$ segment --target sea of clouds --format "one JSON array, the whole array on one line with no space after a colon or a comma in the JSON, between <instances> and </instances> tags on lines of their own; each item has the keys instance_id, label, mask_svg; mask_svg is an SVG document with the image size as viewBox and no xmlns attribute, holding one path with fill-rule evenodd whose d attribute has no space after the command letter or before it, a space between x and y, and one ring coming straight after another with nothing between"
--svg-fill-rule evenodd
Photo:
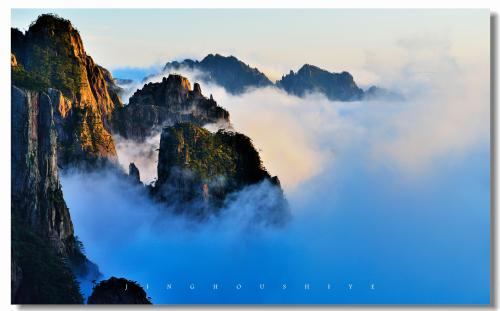
<instances>
[{"instance_id":1,"label":"sea of clouds","mask_svg":"<svg viewBox=\"0 0 500 311\"><path fill-rule=\"evenodd\" d=\"M457 60L447 45L436 45L431 53L407 42L398 42L407 57L397 69L387 73L386 86L404 95L402 101L332 102L320 94L309 94L303 98L293 97L274 87L252 89L241 95L231 95L219 86L204 82L202 73L184 70L177 72L200 84L205 97L212 94L217 103L229 111L233 128L251 138L270 174L279 176L293 216L286 227L258 226L248 221L259 212L251 203L252 199L272 200L273 195L264 183L242 190L223 215L199 222L170 213L149 198L142 187L131 187L128 181L110 172L62 175L63 191L75 225L75 231L84 243L89 258L97 263L105 276L121 276L139 281L156 303L236 302L269 303L292 302L393 302L441 302L434 292L443 290L458 303L485 300L484 288L489 284L488 258L489 188L489 68L482 63L472 66ZM135 162L141 173L141 181L148 183L155 179L160 134L154 134L142 144L115 137L119 162L126 171L130 162ZM369 282L376 282L382 291L375 296L367 290ZM328 282L335 283L336 295L325 294L324 285ZM281 282L289 282L291 294L284 294L278 290ZM383 67L374 59L372 67L378 76L383 76ZM344 286L353 281L358 291L347 295ZM215 282L222 284L223 290L213 293L208 289ZM304 281L313 284L314 290L305 294L302 288ZM259 292L256 285L265 281L270 291ZM177 291L165 291L166 282L174 282ZM193 281L201 290L194 293L186 288ZM235 283L242 283L247 290L235 292ZM147 81L160 81L164 74L151 77ZM127 97L139 86L131 85ZM447 279L459 279L463 282L447 283Z\"/></svg>"}]
</instances>

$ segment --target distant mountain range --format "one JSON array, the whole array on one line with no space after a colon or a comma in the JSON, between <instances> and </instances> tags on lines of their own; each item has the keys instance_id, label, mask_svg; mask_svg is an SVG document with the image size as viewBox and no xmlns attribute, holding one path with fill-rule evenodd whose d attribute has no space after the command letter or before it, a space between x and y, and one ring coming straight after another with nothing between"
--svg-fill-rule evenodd
<instances>
[{"instance_id":1,"label":"distant mountain range","mask_svg":"<svg viewBox=\"0 0 500 311\"><path fill-rule=\"evenodd\" d=\"M250 89L273 86L277 87L294 96L303 97L310 93L320 93L333 101L349 101L382 99L389 100L398 100L403 97L396 92L376 86L372 86L365 91L358 86L349 72L334 73L309 64L303 65L297 72L291 71L274 83L262 72L246 64L234 56L223 56L219 54L210 54L200 61L190 59L186 59L180 62L176 61L167 63L163 68L164 74L188 70L196 70L200 72L204 82L211 82L220 85L228 92L235 95L243 93Z\"/></svg>"},{"instance_id":2,"label":"distant mountain range","mask_svg":"<svg viewBox=\"0 0 500 311\"><path fill-rule=\"evenodd\" d=\"M163 71L172 71L184 69L197 70L205 74L204 79L208 82L213 82L225 88L229 93L236 94L241 94L250 88L270 86L274 84L261 72L257 68L253 68L239 60L233 56L226 57L219 54L209 54L200 61L188 59L181 62L174 61L166 64Z\"/></svg>"}]
</instances>

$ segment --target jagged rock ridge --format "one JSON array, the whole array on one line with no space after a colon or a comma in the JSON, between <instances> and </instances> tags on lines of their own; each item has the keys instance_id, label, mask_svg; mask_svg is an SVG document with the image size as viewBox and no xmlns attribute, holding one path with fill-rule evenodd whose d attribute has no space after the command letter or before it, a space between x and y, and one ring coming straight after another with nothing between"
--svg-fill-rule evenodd
<instances>
[{"instance_id":1,"label":"jagged rock ridge","mask_svg":"<svg viewBox=\"0 0 500 311\"><path fill-rule=\"evenodd\" d=\"M324 94L329 100L349 101L362 99L364 91L357 86L351 74L347 72L337 73L332 73L312 65L307 64L302 66L296 74L292 71L287 75L283 76L281 80L277 82L277 86L289 93L301 97L308 93L317 92Z\"/></svg>"},{"instance_id":2,"label":"jagged rock ridge","mask_svg":"<svg viewBox=\"0 0 500 311\"><path fill-rule=\"evenodd\" d=\"M16 29L11 29L12 39L12 53L14 57L16 66L12 66L12 78L13 84L21 88L41 91L50 88L57 89L60 93L55 109L58 120L56 124L59 136L58 145L60 166L84 162L95 162L101 159L112 160L116 159L116 152L113 140L109 130L109 125L114 109L122 105L115 86L109 72L94 63L93 59L85 52L82 40L78 32L69 21L49 14L43 14L35 21L24 34Z\"/></svg>"},{"instance_id":3,"label":"jagged rock ridge","mask_svg":"<svg viewBox=\"0 0 500 311\"><path fill-rule=\"evenodd\" d=\"M213 82L225 88L229 93L236 94L240 94L251 88L264 87L273 85L273 83L261 72L256 68L252 68L233 56L223 56L219 54L209 54L200 61L195 61L188 59L181 62L176 61L167 63L163 70L167 72L178 71L183 69L196 70L204 74L203 79L207 82Z\"/></svg>"},{"instance_id":4,"label":"jagged rock ridge","mask_svg":"<svg viewBox=\"0 0 500 311\"><path fill-rule=\"evenodd\" d=\"M202 126L211 123L218 123L222 126L229 126L229 114L226 110L219 106L212 97L208 98L203 95L199 84L195 83L192 90L189 80L179 75L169 75L168 78L163 78L161 82L157 83L147 83L141 90L137 90L129 100L129 104L116 110L114 114L113 127L115 132L126 138L138 140L143 140L157 131L160 131L162 126L170 125L180 122L190 122Z\"/></svg>"},{"instance_id":5,"label":"jagged rock ridge","mask_svg":"<svg viewBox=\"0 0 500 311\"><path fill-rule=\"evenodd\" d=\"M283 224L288 220L289 212L280 184L279 180L276 176L272 177L263 166L259 154L248 137L239 133L220 130L214 134L205 129L190 123L178 123L173 126L164 128L161 137L158 164L158 179L155 185L154 192L164 201L168 201L171 206L176 206L179 211L203 216L207 213L213 213L224 207L225 199L231 194L248 186L267 181L276 195L268 218L261 220L269 224ZM254 202L257 208L270 202Z\"/></svg>"},{"instance_id":6,"label":"jagged rock ridge","mask_svg":"<svg viewBox=\"0 0 500 311\"><path fill-rule=\"evenodd\" d=\"M218 54L210 54L201 61L186 59L181 62L175 61L167 63L164 67L164 72L178 72L184 70L195 70L200 74L203 81L216 83L232 94L241 94L254 88L276 86L295 96L302 97L309 93L317 92L325 95L329 100L342 101L373 100L377 99L400 100L404 98L398 93L375 86L370 87L365 91L358 87L350 73L345 71L338 73L330 72L313 65L307 64L303 65L297 72L291 71L275 84L256 68L251 68L243 62L233 56L226 57Z\"/></svg>"}]
</instances>

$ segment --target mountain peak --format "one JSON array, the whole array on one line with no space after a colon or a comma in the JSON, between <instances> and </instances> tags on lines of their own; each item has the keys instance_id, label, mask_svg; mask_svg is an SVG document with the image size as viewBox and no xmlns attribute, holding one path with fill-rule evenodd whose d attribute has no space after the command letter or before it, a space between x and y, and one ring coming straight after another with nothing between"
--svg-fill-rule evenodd
<instances>
[{"instance_id":1,"label":"mountain peak","mask_svg":"<svg viewBox=\"0 0 500 311\"><path fill-rule=\"evenodd\" d=\"M217 53L215 54L209 54L200 61L187 59L181 62L174 61L166 64L164 70L168 72L177 71L182 69L193 70L197 70L203 73L202 79L207 82L212 82L224 87L230 94L240 94L250 88L270 86L273 84L265 75L256 68L251 67L232 55L226 56Z\"/></svg>"},{"instance_id":2,"label":"mountain peak","mask_svg":"<svg viewBox=\"0 0 500 311\"><path fill-rule=\"evenodd\" d=\"M259 154L249 137L240 133L221 130L213 134L201 126L190 123L181 122L162 129L158 158L157 174L158 180L152 190L161 201L167 202L167 206L177 212L184 213L203 218L226 206L226 197L246 187L264 182L269 186L269 190L273 195L272 203L263 202L258 196L249 198L252 205L261 210L270 212L267 217L259 217L253 220L272 225L282 225L289 220L289 210L277 177L272 177L264 167ZM224 176L224 182L220 182L220 176Z\"/></svg>"},{"instance_id":3,"label":"mountain peak","mask_svg":"<svg viewBox=\"0 0 500 311\"><path fill-rule=\"evenodd\" d=\"M218 53L212 54L213 53L209 54L204 58L202 59L201 63L209 61L228 61L240 63L245 64L242 62L234 56L233 55L225 56L222 55Z\"/></svg>"},{"instance_id":4,"label":"mountain peak","mask_svg":"<svg viewBox=\"0 0 500 311\"><path fill-rule=\"evenodd\" d=\"M85 57L83 42L77 29L73 27L70 21L58 16L54 14L41 14L30 26L27 33L38 40L55 40L59 44L70 45L74 53L78 57Z\"/></svg>"},{"instance_id":5,"label":"mountain peak","mask_svg":"<svg viewBox=\"0 0 500 311\"><path fill-rule=\"evenodd\" d=\"M291 94L299 96L303 96L308 93L317 92L321 93L331 100L339 100L343 101L358 100L362 98L363 92L356 84L351 74L345 71L338 73L333 73L313 65L305 63L295 74L292 70L288 75L283 76L281 80L277 82L278 87L279 87Z\"/></svg>"},{"instance_id":6,"label":"mountain peak","mask_svg":"<svg viewBox=\"0 0 500 311\"><path fill-rule=\"evenodd\" d=\"M86 54L80 34L73 26L70 21L52 14L42 14L33 22L25 33L15 29L11 29L11 38L12 53L16 60L17 66L12 66L12 83L20 88L31 90L45 91L50 88L61 92L58 98L57 117L62 119L57 122L58 128L59 159L62 165L79 162L97 163L103 159L114 161L116 157L116 152L113 140L108 130L108 124L115 108L122 105L109 72L96 64L92 58ZM67 128L74 129L74 134L62 133Z\"/></svg>"},{"instance_id":7,"label":"mountain peak","mask_svg":"<svg viewBox=\"0 0 500 311\"><path fill-rule=\"evenodd\" d=\"M161 82L145 84L143 88L136 91L129 100L129 104L119 109L115 115L113 123L113 127L120 135L124 137L141 141L154 132L161 129L163 126L174 124L178 122L189 122L203 126L212 123L229 124L229 113L224 109L218 105L211 95L209 99L203 95L199 84L195 82L193 90L188 79L180 75L175 74L171 74L167 77L163 77Z\"/></svg>"},{"instance_id":8,"label":"mountain peak","mask_svg":"<svg viewBox=\"0 0 500 311\"><path fill-rule=\"evenodd\" d=\"M174 74L170 74L167 78L165 77L162 78L162 84L164 84L168 90L173 91L177 91L181 93L187 93L192 90L191 89L191 85L188 79L180 75Z\"/></svg>"},{"instance_id":9,"label":"mountain peak","mask_svg":"<svg viewBox=\"0 0 500 311\"><path fill-rule=\"evenodd\" d=\"M37 31L49 29L53 30L62 31L71 31L75 30L70 21L59 16L55 14L49 14L43 14L38 16L37 20L30 24L29 31Z\"/></svg>"},{"instance_id":10,"label":"mountain peak","mask_svg":"<svg viewBox=\"0 0 500 311\"><path fill-rule=\"evenodd\" d=\"M314 65L313 65L306 63L300 68L298 72L305 71L326 71L322 69Z\"/></svg>"}]
</instances>

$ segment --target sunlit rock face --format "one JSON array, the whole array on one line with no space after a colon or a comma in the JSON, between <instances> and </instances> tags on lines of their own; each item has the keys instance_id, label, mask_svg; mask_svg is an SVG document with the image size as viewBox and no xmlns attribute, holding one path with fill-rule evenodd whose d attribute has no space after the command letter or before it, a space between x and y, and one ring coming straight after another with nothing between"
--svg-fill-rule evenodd
<instances>
[{"instance_id":1,"label":"sunlit rock face","mask_svg":"<svg viewBox=\"0 0 500 311\"><path fill-rule=\"evenodd\" d=\"M58 90L49 95L54 97L55 111L59 119L57 123L59 136L59 164L64 167L65 165L99 161L103 159L112 161L117 157L113 139L110 133L109 124L114 110L122 105L115 86L109 72L96 64L90 56L86 54L81 38L78 32L69 21L50 15L41 15L30 27L25 34L16 29L12 29L12 52L15 57L17 65L12 74L14 85L27 89L44 90L51 88Z\"/></svg>"},{"instance_id":2,"label":"sunlit rock face","mask_svg":"<svg viewBox=\"0 0 500 311\"><path fill-rule=\"evenodd\" d=\"M55 121L51 97L46 93L40 93L36 91L25 91L16 87L12 87L12 185L13 213L26 221L33 229L54 242L59 252L65 252L64 241L73 235L73 228L67 207L62 196L61 186L59 180L57 164L57 133L55 129Z\"/></svg>"},{"instance_id":3,"label":"sunlit rock face","mask_svg":"<svg viewBox=\"0 0 500 311\"><path fill-rule=\"evenodd\" d=\"M264 208L269 217L261 220L267 223L278 224L284 223L288 220L289 212L278 178L271 176L263 166L259 154L248 137L243 134L221 130L214 134L205 129L190 123L179 123L173 126L164 128L161 137L158 164L158 178L154 190L157 197L175 207L176 211L190 213L205 216L225 208L229 197L248 186L265 182L271 195L269 201L263 202L256 197L252 202L257 210L261 208L264 215Z\"/></svg>"},{"instance_id":4,"label":"sunlit rock face","mask_svg":"<svg viewBox=\"0 0 500 311\"><path fill-rule=\"evenodd\" d=\"M14 54L11 53L11 67L16 67L18 66L17 61L17 60Z\"/></svg>"},{"instance_id":5,"label":"sunlit rock face","mask_svg":"<svg viewBox=\"0 0 500 311\"><path fill-rule=\"evenodd\" d=\"M288 93L301 97L309 93L313 93L315 92L323 94L330 100L349 101L360 100L363 96L363 90L357 86L351 74L347 72L337 73L332 73L312 65L306 64L299 69L296 73L292 71L287 75L283 76L281 80L277 82L277 86L283 89Z\"/></svg>"},{"instance_id":6,"label":"sunlit rock face","mask_svg":"<svg viewBox=\"0 0 500 311\"><path fill-rule=\"evenodd\" d=\"M12 86L11 114L12 118L11 147L11 186L12 244L12 301L16 303L78 303L82 300L78 287L68 267L60 258L64 258L76 266L87 266L87 260L81 252L74 235L73 226L68 209L64 200L58 174L57 157L57 132L55 128L54 105L49 94L37 91L28 91ZM45 295L52 290L56 290L57 295Z\"/></svg>"},{"instance_id":7,"label":"sunlit rock face","mask_svg":"<svg viewBox=\"0 0 500 311\"><path fill-rule=\"evenodd\" d=\"M12 137L11 207L12 215L12 262L13 272L11 280L13 290L11 298L14 303L83 303L76 277L86 276L97 278L100 274L97 266L88 260L82 251L82 245L74 234L72 220L64 199L59 178L59 168L82 166L96 167L97 163L115 162L116 154L113 140L108 129L113 110L122 105L106 78L108 73L93 62L92 58L86 54L79 33L68 21L52 15L41 15L24 34L16 29L11 29L12 39L11 70L12 78Z\"/></svg>"},{"instance_id":8,"label":"sunlit rock face","mask_svg":"<svg viewBox=\"0 0 500 311\"><path fill-rule=\"evenodd\" d=\"M223 108L217 105L217 103L212 97L208 98L203 95L199 84L195 82L193 90L188 79L179 75L169 75L168 78L164 77L160 83L146 83L141 90L137 90L129 100L129 104L115 111L113 121L113 127L116 133L126 138L142 141L153 133L161 131L162 126L172 125L178 122L190 122L202 126L212 123L218 123L222 127L229 126L229 113Z\"/></svg>"},{"instance_id":9,"label":"sunlit rock face","mask_svg":"<svg viewBox=\"0 0 500 311\"><path fill-rule=\"evenodd\" d=\"M222 86L225 90L231 94L240 94L252 88L264 87L274 85L265 75L256 68L252 68L233 56L223 56L219 54L210 54L200 61L195 61L188 59L181 62L176 61L167 63L164 68L164 71L169 72L183 70L195 70L201 73L204 81L216 84Z\"/></svg>"}]
</instances>

